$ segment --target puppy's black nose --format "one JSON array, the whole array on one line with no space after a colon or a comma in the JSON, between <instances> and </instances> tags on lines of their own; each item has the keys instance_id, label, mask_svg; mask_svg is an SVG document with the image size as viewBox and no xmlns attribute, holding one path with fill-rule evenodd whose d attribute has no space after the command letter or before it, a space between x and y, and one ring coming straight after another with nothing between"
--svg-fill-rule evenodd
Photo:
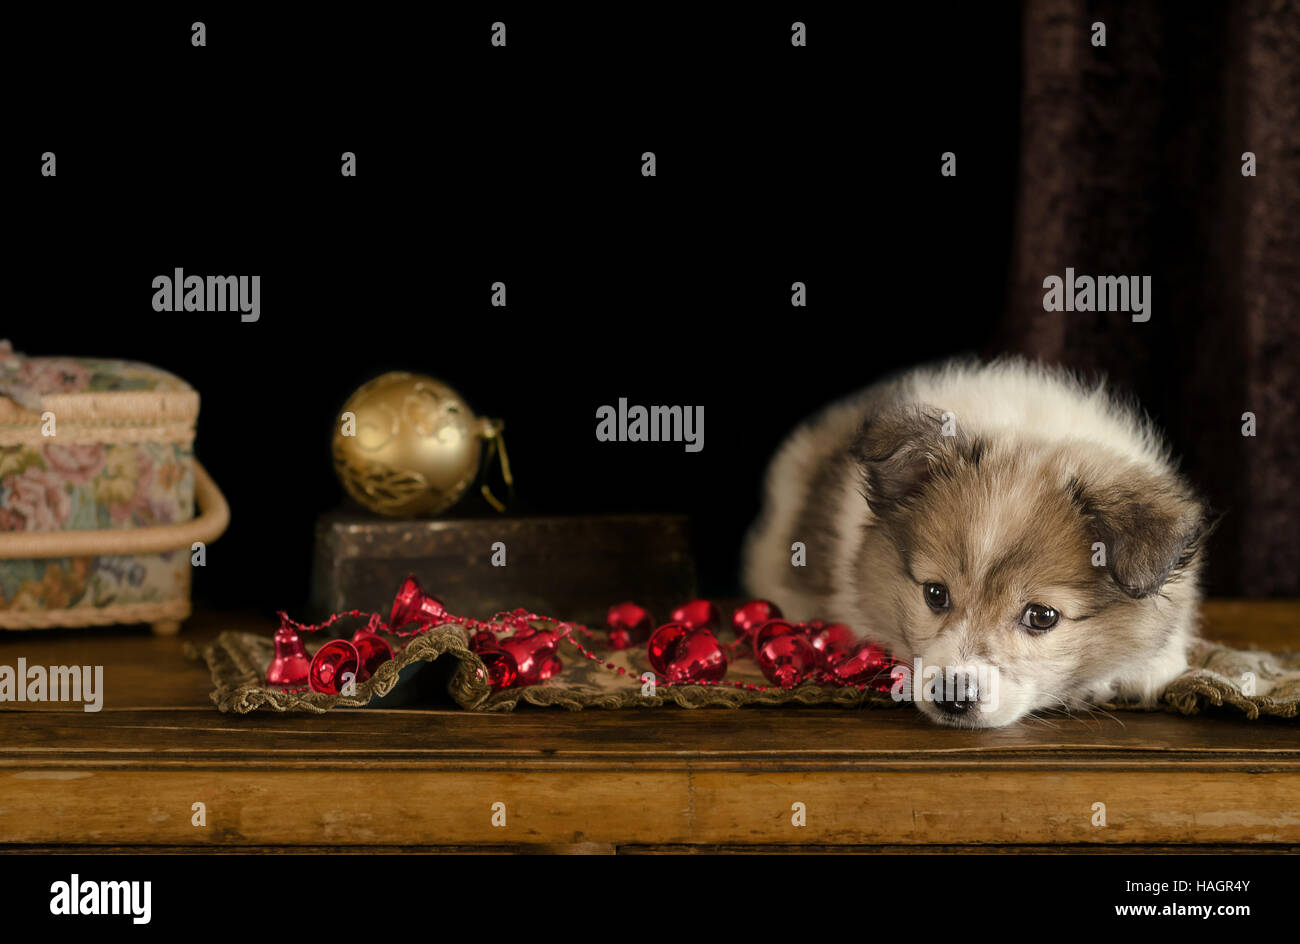
<instances>
[{"instance_id":1,"label":"puppy's black nose","mask_svg":"<svg viewBox=\"0 0 1300 944\"><path fill-rule=\"evenodd\" d=\"M953 715L961 715L966 713L970 710L977 704L977 700L973 699L956 699L952 700L936 700L935 704L939 709L945 713Z\"/></svg>"}]
</instances>

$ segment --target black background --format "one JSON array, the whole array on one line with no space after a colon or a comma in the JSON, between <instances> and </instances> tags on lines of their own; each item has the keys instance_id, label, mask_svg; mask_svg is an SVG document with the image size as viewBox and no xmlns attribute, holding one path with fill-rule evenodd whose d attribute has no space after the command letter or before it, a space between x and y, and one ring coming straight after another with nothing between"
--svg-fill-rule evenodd
<instances>
[{"instance_id":1,"label":"black background","mask_svg":"<svg viewBox=\"0 0 1300 944\"><path fill-rule=\"evenodd\" d=\"M557 12L529 5L470 14L367 7L364 15L312 7L278 18L186 5L158 14L52 13L14 28L16 84L8 154L10 270L1 334L27 355L91 355L148 361L184 377L203 395L196 452L231 501L233 523L196 576L195 598L209 605L295 608L306 599L313 520L344 501L328 456L333 419L351 389L390 368L430 373L455 386L479 414L505 418L521 513L684 512L693 517L702 590L717 595L737 590L738 543L757 510L760 478L770 453L793 424L821 405L902 366L987 347L1005 298L1017 151L1019 12L1014 4L967 4L900 11L798 3L786 9L641 7ZM608 444L595 441L595 409L625 396L631 403L705 406L705 450L687 454L681 444ZM178 267L191 274L261 275L262 319L245 325L236 313L154 313L151 280ZM959 153L959 177L940 177L940 154ZM508 22L508 47L490 46L490 23ZM491 283L508 283L508 308L490 307ZM807 22L808 48L790 46L792 21ZM58 177L40 177L40 154L57 152ZM807 283L808 308L790 307L793 281ZM342 151L357 153L357 178L339 175ZM644 150L657 153L658 177L641 177ZM190 23L205 21L208 46L192 47ZM490 513L472 493L460 511Z\"/></svg>"},{"instance_id":2,"label":"black background","mask_svg":"<svg viewBox=\"0 0 1300 944\"><path fill-rule=\"evenodd\" d=\"M264 939L331 937L347 926L365 930L392 913L440 930L453 910L480 918L502 911L499 884L537 874L534 862L456 857L455 877L465 882L452 900L431 892L416 900L408 894L382 904L375 893L356 895L352 886L373 881L337 871L327 891L323 882L300 879L320 869L320 858L290 853L233 858L209 855L0 856L0 872L8 879L0 890L7 930L78 933L101 938L194 934L197 927L235 937L256 926ZM971 871L997 876L998 882L957 882L939 892L916 877L916 869L943 869L951 858L877 854L857 868L871 886L863 907L833 909L821 922L833 930L858 931L864 917L888 926L932 927L937 893L949 924L970 922L994 908L1025 913L1018 921L1068 920L1071 928L1178 933L1259 934L1289 930L1288 884L1282 857L1209 855L1138 856L1117 851L1103 856L1053 855L1046 863L1041 856L994 854L963 856ZM49 915L52 882L67 882L74 870L82 881L151 881L151 923L135 926L127 916ZM350 862L384 868L396 884L419 883L446 866L446 859L348 857ZM1249 915L1177 916L1116 915L1116 905L1248 906ZM807 924L803 914L788 907L763 908L765 926L783 936L797 935ZM674 876L687 883L703 885L717 869L703 865L715 857L679 857ZM689 920L699 931L734 937L737 933L716 909L698 909ZM551 857L547 864L551 880L595 880L577 857L562 863ZM798 862L802 881L816 883L843 874L843 865L824 866L804 855ZM1191 891L1153 894L1128 890L1128 882L1172 883L1189 882ZM1196 882L1248 881L1246 891L1195 892ZM612 918L627 914L595 891L590 899ZM231 867L214 879L215 870L228 862Z\"/></svg>"},{"instance_id":3,"label":"black background","mask_svg":"<svg viewBox=\"0 0 1300 944\"><path fill-rule=\"evenodd\" d=\"M76 354L146 360L186 377L203 395L196 452L231 500L233 523L195 578L200 604L296 609L305 602L313 520L343 500L328 457L333 418L349 392L379 372L399 368L432 373L457 387L480 414L504 417L523 512L685 511L694 517L703 590L716 595L735 589L738 542L757 509L760 474L779 439L808 412L899 367L990 346L1006 300L1017 149L1021 50L1018 5L1000 3L893 6L800 3L774 8L610 4L593 13L495 4L480 14L366 4L362 13L306 5L271 18L212 4L174 4L159 12L106 8L6 15L5 292L0 334L31 355ZM253 920L197 875L208 857L118 863L44 855L40 869L14 859L5 919L44 917L52 879L152 878L156 929ZM1253 859L1160 866L1060 857L1046 882L1036 861L1005 855L996 866L1009 890L1030 889L1075 924L1148 897L1123 893L1123 879L1255 878L1247 900L1278 916L1280 884L1259 879ZM298 863L264 857L239 864L239 875L266 919L319 936L375 920L373 900L284 885ZM594 411L623 395L633 403L705 405L705 451L694 455L673 444L598 444ZM180 266L190 273L261 275L262 320L249 325L232 314L154 313L151 280ZM934 898L910 861L872 870L872 899L852 915L923 914ZM1008 897L960 878L943 886L942 901L985 908ZM132 928L126 919L63 919L86 929ZM790 308L790 283L808 283L809 308ZM808 23L809 48L790 47L790 22ZM489 46L491 21L509 23L506 49ZM939 176L939 155L959 153L959 177ZM490 307L490 284L508 283L509 308ZM58 153L58 178L40 177L40 153ZM358 154L358 178L339 176L342 151ZM642 151L658 154L658 177L640 176ZM192 21L207 23L208 47L190 46Z\"/></svg>"}]
</instances>

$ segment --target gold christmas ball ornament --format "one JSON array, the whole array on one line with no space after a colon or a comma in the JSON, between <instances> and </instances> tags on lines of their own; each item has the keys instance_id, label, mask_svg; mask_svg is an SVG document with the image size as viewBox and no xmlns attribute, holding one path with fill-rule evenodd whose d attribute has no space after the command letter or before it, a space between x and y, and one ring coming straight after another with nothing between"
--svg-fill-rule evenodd
<instances>
[{"instance_id":1,"label":"gold christmas ball ornament","mask_svg":"<svg viewBox=\"0 0 1300 944\"><path fill-rule=\"evenodd\" d=\"M502 473L508 486L512 482L501 436L502 422L476 417L459 393L433 377L398 371L381 375L355 390L341 409L334 428L332 448L335 471L348 494L369 509L383 515L401 517L436 515L456 503L473 483L479 471L485 441L491 455L500 450ZM505 510L484 484L482 493L499 510Z\"/></svg>"}]
</instances>

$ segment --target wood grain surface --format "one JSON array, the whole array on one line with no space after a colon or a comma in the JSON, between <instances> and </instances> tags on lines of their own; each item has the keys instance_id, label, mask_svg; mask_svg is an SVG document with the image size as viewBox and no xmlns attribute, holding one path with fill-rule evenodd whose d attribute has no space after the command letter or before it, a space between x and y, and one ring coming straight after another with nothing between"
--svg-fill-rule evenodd
<instances>
[{"instance_id":1,"label":"wood grain surface","mask_svg":"<svg viewBox=\"0 0 1300 944\"><path fill-rule=\"evenodd\" d=\"M140 629L28 633L0 635L0 663L105 665L105 709L94 714L69 705L0 704L0 848L192 848L638 851L853 850L1031 848L1285 849L1300 843L1300 725L1276 720L1249 722L1225 711L1197 718L1134 712L1056 718L994 731L972 732L933 727L909 708L567 711L527 708L501 716L449 710L350 710L321 715L221 715L209 705L207 668L184 657L185 642L200 643L224 628L272 629L265 617L206 615L169 640ZM1206 635L1238 645L1284 648L1300 645L1300 602L1212 601L1205 606ZM191 825L194 803L206 804L207 826ZM1093 825L1095 803L1105 803L1106 826ZM504 804L505 825L492 824L497 803ZM800 803L806 825L793 824Z\"/></svg>"}]
</instances>

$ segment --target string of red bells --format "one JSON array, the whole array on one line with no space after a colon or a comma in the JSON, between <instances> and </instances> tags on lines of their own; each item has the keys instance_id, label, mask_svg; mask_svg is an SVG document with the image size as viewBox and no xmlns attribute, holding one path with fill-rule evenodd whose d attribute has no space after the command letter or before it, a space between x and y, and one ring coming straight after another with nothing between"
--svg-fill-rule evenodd
<instances>
[{"instance_id":1,"label":"string of red bells","mask_svg":"<svg viewBox=\"0 0 1300 944\"><path fill-rule=\"evenodd\" d=\"M657 627L650 613L633 601L610 606L603 635L577 623L562 622L520 609L499 613L486 621L450 614L438 599L424 592L412 574L400 585L387 623L377 614L354 610L335 614L323 623L305 626L282 612L274 641L275 654L265 680L272 687L339 695L350 682L362 683L395 654L393 646L382 634L407 638L450 623L465 629L470 647L484 664L492 690L536 684L558 674L563 667L558 650L565 639L585 657L623 675L628 671L579 642L577 634L604 648L618 650L644 644L658 684L728 685L751 690L767 690L769 686L724 679L730 663L751 656L766 679L778 688L792 688L805 682L889 692L894 661L877 645L857 638L847 625L814 620L802 624L786 621L774 603L754 599L735 609L730 623L736 639L725 644L717 638L723 619L715 603L699 598L674 609L668 622ZM300 633L321 631L350 616L368 620L349 640L330 640L308 660Z\"/></svg>"}]
</instances>

